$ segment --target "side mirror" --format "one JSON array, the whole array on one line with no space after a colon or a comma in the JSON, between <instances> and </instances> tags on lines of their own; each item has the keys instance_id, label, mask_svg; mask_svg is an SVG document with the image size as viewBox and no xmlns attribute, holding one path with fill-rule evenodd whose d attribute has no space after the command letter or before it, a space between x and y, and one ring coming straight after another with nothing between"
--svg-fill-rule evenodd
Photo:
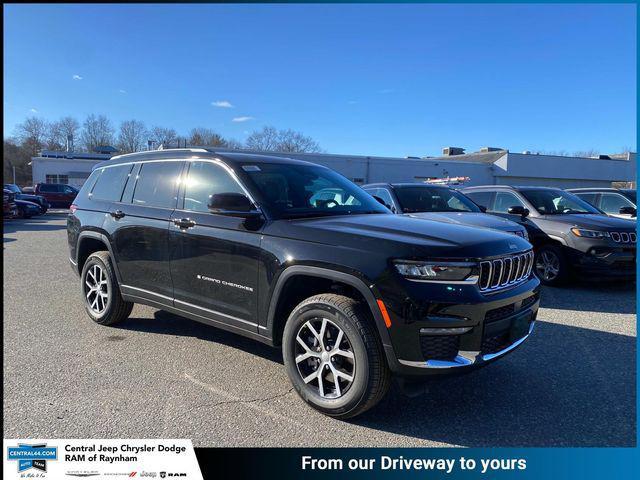
<instances>
[{"instance_id":1,"label":"side mirror","mask_svg":"<svg viewBox=\"0 0 640 480\"><path fill-rule=\"evenodd\" d=\"M221 215L237 216L246 217L259 215L261 213L254 209L251 201L246 195L238 193L220 193L211 195L208 206L209 210L213 213Z\"/></svg>"},{"instance_id":2,"label":"side mirror","mask_svg":"<svg viewBox=\"0 0 640 480\"><path fill-rule=\"evenodd\" d=\"M510 214L515 215L519 215L524 218L528 216L530 212L528 212L530 211L522 206L513 206L508 208L507 212Z\"/></svg>"},{"instance_id":3,"label":"side mirror","mask_svg":"<svg viewBox=\"0 0 640 480\"><path fill-rule=\"evenodd\" d=\"M633 207L629 206L624 206L626 207L621 207L619 211L620 214L629 215L635 217L637 216L637 209Z\"/></svg>"}]
</instances>

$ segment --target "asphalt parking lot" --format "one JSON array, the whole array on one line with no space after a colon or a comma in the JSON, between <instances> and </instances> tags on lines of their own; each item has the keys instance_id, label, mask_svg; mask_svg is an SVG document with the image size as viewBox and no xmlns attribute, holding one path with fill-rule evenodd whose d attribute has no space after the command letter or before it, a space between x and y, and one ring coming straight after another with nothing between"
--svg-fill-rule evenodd
<instances>
[{"instance_id":1,"label":"asphalt parking lot","mask_svg":"<svg viewBox=\"0 0 640 480\"><path fill-rule=\"evenodd\" d=\"M635 284L592 284L560 289L544 288L539 321L533 335L519 350L496 363L474 373L433 383L427 395L415 398L403 397L395 388L376 408L349 422L333 420L311 410L293 393L284 370L280 352L258 343L150 307L136 306L129 321L117 327L102 327L90 321L83 309L77 280L68 264L65 215L53 213L31 219L4 221L4 437L58 438L191 438L196 446L367 446L390 447L437 446L634 446L636 442L636 317Z\"/></svg>"}]
</instances>

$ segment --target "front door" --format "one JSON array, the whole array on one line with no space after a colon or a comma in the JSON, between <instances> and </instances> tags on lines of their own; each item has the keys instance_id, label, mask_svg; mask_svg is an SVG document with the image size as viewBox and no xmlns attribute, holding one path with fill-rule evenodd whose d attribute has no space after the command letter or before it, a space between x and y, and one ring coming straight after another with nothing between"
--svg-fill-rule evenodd
<instances>
[{"instance_id":1,"label":"front door","mask_svg":"<svg viewBox=\"0 0 640 480\"><path fill-rule=\"evenodd\" d=\"M174 303L176 307L198 315L257 332L257 305L258 295L257 286L259 255L261 238L261 223L243 218L210 213L208 206L211 195L222 193L245 193L237 180L225 166L218 162L193 160L189 162L188 172L184 183L183 196L178 209L173 213L170 229L171 253L171 272L174 288Z\"/></svg>"}]
</instances>

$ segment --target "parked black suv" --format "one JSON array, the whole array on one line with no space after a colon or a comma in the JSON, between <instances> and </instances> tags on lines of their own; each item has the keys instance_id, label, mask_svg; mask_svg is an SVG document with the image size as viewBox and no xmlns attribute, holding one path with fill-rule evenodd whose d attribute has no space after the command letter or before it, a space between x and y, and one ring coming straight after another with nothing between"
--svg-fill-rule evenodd
<instances>
[{"instance_id":1,"label":"parked black suv","mask_svg":"<svg viewBox=\"0 0 640 480\"><path fill-rule=\"evenodd\" d=\"M369 193L395 213L409 215L413 217L458 224L494 229L509 233L528 239L528 234L526 228L507 219L484 213L481 208L459 191L443 185L430 185L422 183L376 183L361 186Z\"/></svg>"},{"instance_id":2,"label":"parked black suv","mask_svg":"<svg viewBox=\"0 0 640 480\"><path fill-rule=\"evenodd\" d=\"M635 222L606 216L602 212L573 194L556 188L523 186L519 187L493 185L466 188L461 191L476 203L485 207L488 212L519 222L528 229L530 239L536 254L535 271L543 283L551 285L563 284L573 273L586 280L598 280L610 278L635 279L636 237Z\"/></svg>"},{"instance_id":3,"label":"parked black suv","mask_svg":"<svg viewBox=\"0 0 640 480\"><path fill-rule=\"evenodd\" d=\"M150 305L274 345L282 345L285 367L298 394L314 408L340 419L355 416L377 403L387 391L391 373L408 380L470 370L500 357L518 346L531 334L538 309L539 280L531 273L533 258L529 242L510 234L395 215L354 184L328 168L305 162L274 157L217 152L204 149L177 149L119 156L97 166L76 198L67 221L71 264L80 277L80 286L87 313L97 323L109 326L127 318L135 302ZM338 189L339 198L326 195Z\"/></svg>"}]
</instances>

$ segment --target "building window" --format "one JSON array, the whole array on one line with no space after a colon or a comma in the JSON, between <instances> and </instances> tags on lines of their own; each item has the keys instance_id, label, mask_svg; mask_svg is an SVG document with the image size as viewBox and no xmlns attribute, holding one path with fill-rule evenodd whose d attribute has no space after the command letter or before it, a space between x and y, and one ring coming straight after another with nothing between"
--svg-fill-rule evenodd
<instances>
[{"instance_id":1,"label":"building window","mask_svg":"<svg viewBox=\"0 0 640 480\"><path fill-rule=\"evenodd\" d=\"M69 179L68 175L46 174L46 183L54 184L58 183L63 184L67 184L69 183Z\"/></svg>"}]
</instances>

